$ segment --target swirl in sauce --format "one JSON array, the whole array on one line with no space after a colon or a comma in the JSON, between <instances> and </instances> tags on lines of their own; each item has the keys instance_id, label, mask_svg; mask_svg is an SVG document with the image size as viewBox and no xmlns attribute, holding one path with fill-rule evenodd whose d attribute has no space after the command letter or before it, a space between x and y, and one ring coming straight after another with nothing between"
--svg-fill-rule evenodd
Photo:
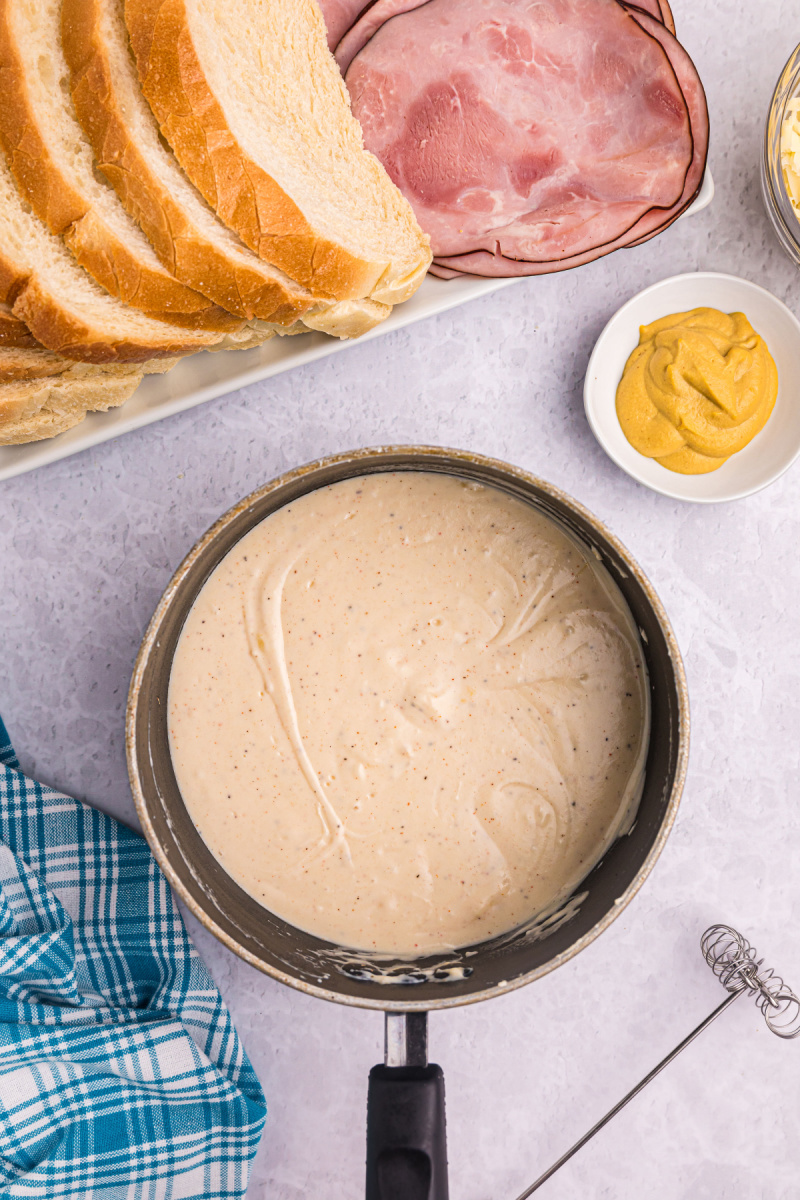
<instances>
[{"instance_id":1,"label":"swirl in sauce","mask_svg":"<svg viewBox=\"0 0 800 1200\"><path fill-rule=\"evenodd\" d=\"M569 894L631 821L641 792L649 729L648 684L637 631L621 594L600 564L550 519L500 490L433 473L400 472L363 476L311 492L268 517L231 550L202 588L181 632L172 667L168 699L171 754L180 791L200 835L229 874L260 903L296 926L343 946L413 956L469 945L514 928Z\"/></svg>"}]
</instances>

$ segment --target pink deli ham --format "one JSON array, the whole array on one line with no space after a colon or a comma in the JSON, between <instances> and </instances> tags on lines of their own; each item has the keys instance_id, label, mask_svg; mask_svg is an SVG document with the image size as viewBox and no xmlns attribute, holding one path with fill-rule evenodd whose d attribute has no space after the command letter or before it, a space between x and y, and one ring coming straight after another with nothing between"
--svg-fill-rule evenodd
<instances>
[{"instance_id":1,"label":"pink deli ham","mask_svg":"<svg viewBox=\"0 0 800 1200\"><path fill-rule=\"evenodd\" d=\"M352 61L346 77L354 112L363 127L365 144L378 157L413 207L439 261L478 253L531 265L573 260L615 244L652 209L668 212L681 201L694 150L688 110L673 67L660 42L614 0L430 0L385 22Z\"/></svg>"},{"instance_id":2,"label":"pink deli ham","mask_svg":"<svg viewBox=\"0 0 800 1200\"><path fill-rule=\"evenodd\" d=\"M657 235L681 215L693 201L701 187L707 158L709 125L705 93L692 60L684 49L662 24L632 6L626 6L641 26L660 42L669 56L688 106L693 132L693 155L680 200L670 210L652 209L621 237L597 251L589 252L553 263L530 264L483 252L437 259L431 269L432 273L442 278L452 278L460 274L495 276L533 275L580 266L603 254L627 246L638 245Z\"/></svg>"},{"instance_id":3,"label":"pink deli ham","mask_svg":"<svg viewBox=\"0 0 800 1200\"><path fill-rule=\"evenodd\" d=\"M393 17L420 7L429 0L371 0L355 19L351 19L349 26L345 29L346 13L333 12L331 19L335 24L329 24L329 29L334 29L334 34L329 33L329 45L334 53L341 72L345 75L353 59L386 21ZM671 12L667 0L640 0L637 6L641 11L661 21L674 34L675 30ZM351 9L362 4L364 0L355 0L348 5L348 0L324 0L323 9L332 7L337 10Z\"/></svg>"},{"instance_id":4,"label":"pink deli ham","mask_svg":"<svg viewBox=\"0 0 800 1200\"><path fill-rule=\"evenodd\" d=\"M688 107L693 134L694 149L681 200L676 207L658 227L650 231L646 217L630 231L637 239L627 244L637 245L655 235L681 215L696 197L702 185L707 159L709 139L709 115L704 88L690 56L673 35L653 19L629 6L625 6L643 28L660 41L674 68Z\"/></svg>"},{"instance_id":5,"label":"pink deli ham","mask_svg":"<svg viewBox=\"0 0 800 1200\"><path fill-rule=\"evenodd\" d=\"M673 35L675 34L675 28L673 16L667 0L637 0L636 7L645 13L662 22Z\"/></svg>"},{"instance_id":6,"label":"pink deli ham","mask_svg":"<svg viewBox=\"0 0 800 1200\"><path fill-rule=\"evenodd\" d=\"M357 19L342 36L335 48L334 53L341 73L345 75L353 59L387 20L422 6L429 0L373 0Z\"/></svg>"},{"instance_id":7,"label":"pink deli ham","mask_svg":"<svg viewBox=\"0 0 800 1200\"><path fill-rule=\"evenodd\" d=\"M327 31L329 49L333 52L341 39L356 22L364 11L370 4L372 0L318 0Z\"/></svg>"}]
</instances>

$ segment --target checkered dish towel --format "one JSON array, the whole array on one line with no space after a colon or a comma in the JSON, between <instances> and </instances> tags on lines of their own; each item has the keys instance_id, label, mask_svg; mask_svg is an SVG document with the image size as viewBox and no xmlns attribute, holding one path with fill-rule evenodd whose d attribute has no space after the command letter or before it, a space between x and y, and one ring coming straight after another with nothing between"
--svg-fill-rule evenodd
<instances>
[{"instance_id":1,"label":"checkered dish towel","mask_svg":"<svg viewBox=\"0 0 800 1200\"><path fill-rule=\"evenodd\" d=\"M167 885L142 838L105 815L23 776L0 720L0 1198L136 1200L219 1200L243 1196L266 1114L263 1093L218 992L191 943Z\"/></svg>"}]
</instances>

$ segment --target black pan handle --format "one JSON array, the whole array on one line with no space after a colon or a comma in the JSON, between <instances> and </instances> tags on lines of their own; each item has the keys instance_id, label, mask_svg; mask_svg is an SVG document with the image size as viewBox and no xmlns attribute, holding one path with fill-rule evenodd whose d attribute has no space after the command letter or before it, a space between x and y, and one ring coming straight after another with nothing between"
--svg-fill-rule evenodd
<instances>
[{"instance_id":1,"label":"black pan handle","mask_svg":"<svg viewBox=\"0 0 800 1200\"><path fill-rule=\"evenodd\" d=\"M447 1165L444 1078L440 1066L427 1063L427 1014L386 1014L386 1063L375 1067L370 1071L367 1116L367 1157L366 1200L449 1200Z\"/></svg>"}]
</instances>

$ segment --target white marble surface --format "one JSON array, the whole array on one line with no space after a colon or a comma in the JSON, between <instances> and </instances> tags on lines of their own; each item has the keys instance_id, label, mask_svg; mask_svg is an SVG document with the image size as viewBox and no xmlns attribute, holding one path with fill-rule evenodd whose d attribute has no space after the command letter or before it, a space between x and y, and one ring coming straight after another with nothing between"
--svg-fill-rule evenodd
<instances>
[{"instance_id":1,"label":"white marble surface","mask_svg":"<svg viewBox=\"0 0 800 1200\"><path fill-rule=\"evenodd\" d=\"M200 533L237 498L285 468L328 452L390 441L453 444L509 459L563 486L610 524L650 574L672 617L688 668L694 723L689 779L675 831L650 881L614 926L588 950L555 974L504 999L431 1017L431 1052L446 1074L453 1200L510 1200L719 1000L722 992L698 954L698 936L714 920L737 923L800 989L800 628L800 468L746 502L706 509L670 502L637 486L604 457L584 422L580 385L592 343L609 315L634 291L667 275L695 268L735 272L766 285L800 314L800 279L773 238L762 210L757 180L763 121L774 80L800 34L799 0L761 0L757 18L737 0L674 1L677 26L707 85L712 117L711 161L718 194L710 209L645 246L572 273L529 281L431 321L217 401L1 486L2 656L0 706L27 771L133 822L124 762L122 712L136 646L171 571ZM794 1200L800 1193L796 1129L800 1107L800 1042L784 1043L768 1034L757 1011L743 999L540 1193L542 1197L683 1200ZM270 1115L248 1195L254 1200L346 1200L362 1193L366 1076L381 1054L381 1017L308 999L256 973L192 925L199 945L228 1001L268 1094Z\"/></svg>"}]
</instances>

